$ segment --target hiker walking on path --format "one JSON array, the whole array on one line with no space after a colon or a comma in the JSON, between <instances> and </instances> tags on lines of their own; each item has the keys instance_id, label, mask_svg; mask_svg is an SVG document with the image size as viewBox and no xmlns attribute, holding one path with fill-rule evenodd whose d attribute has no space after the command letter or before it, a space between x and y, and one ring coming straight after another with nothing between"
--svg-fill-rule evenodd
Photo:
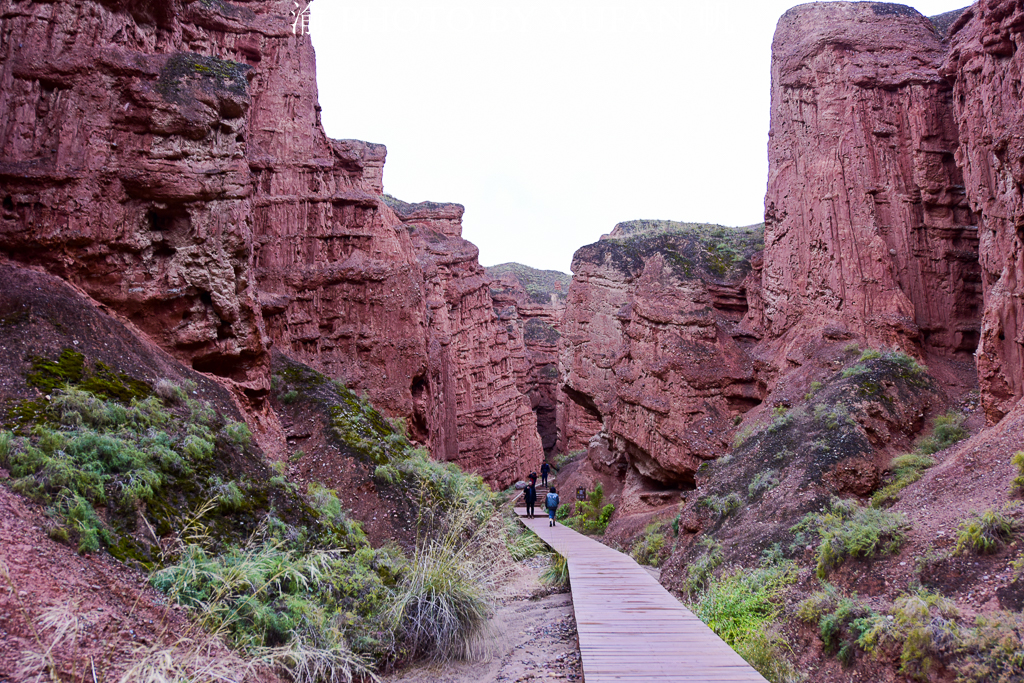
<instances>
[{"instance_id":1,"label":"hiker walking on path","mask_svg":"<svg viewBox=\"0 0 1024 683\"><path fill-rule=\"evenodd\" d=\"M548 486L548 477L551 467L546 461L542 465L541 469L542 485L544 486Z\"/></svg>"},{"instance_id":2,"label":"hiker walking on path","mask_svg":"<svg viewBox=\"0 0 1024 683\"><path fill-rule=\"evenodd\" d=\"M526 506L528 518L534 518L535 514L535 505L537 498L537 493L536 488L533 482L531 482L524 491L524 499Z\"/></svg>"},{"instance_id":3,"label":"hiker walking on path","mask_svg":"<svg viewBox=\"0 0 1024 683\"><path fill-rule=\"evenodd\" d=\"M554 487L551 487L549 492L546 497L545 503L550 521L548 526L552 527L556 526L555 518L557 509L559 504L559 497Z\"/></svg>"}]
</instances>

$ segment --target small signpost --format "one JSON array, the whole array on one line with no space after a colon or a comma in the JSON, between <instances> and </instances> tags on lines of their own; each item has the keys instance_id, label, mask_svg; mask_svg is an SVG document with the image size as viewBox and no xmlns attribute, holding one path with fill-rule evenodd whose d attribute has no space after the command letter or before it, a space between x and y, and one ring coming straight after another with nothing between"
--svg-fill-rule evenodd
<instances>
[{"instance_id":1,"label":"small signpost","mask_svg":"<svg viewBox=\"0 0 1024 683\"><path fill-rule=\"evenodd\" d=\"M305 35L309 33L309 22L311 1L307 1L302 3L293 0L294 8L290 14L294 17L293 26L293 35Z\"/></svg>"},{"instance_id":2,"label":"small signpost","mask_svg":"<svg viewBox=\"0 0 1024 683\"><path fill-rule=\"evenodd\" d=\"M579 501L586 501L586 487L581 486L576 489L576 499Z\"/></svg>"}]
</instances>

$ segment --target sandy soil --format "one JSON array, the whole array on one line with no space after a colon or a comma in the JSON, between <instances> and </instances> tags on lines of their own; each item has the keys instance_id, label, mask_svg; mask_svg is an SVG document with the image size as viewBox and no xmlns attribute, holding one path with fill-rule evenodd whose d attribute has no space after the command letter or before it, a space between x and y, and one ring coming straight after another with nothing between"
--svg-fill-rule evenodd
<instances>
[{"instance_id":1,"label":"sandy soil","mask_svg":"<svg viewBox=\"0 0 1024 683\"><path fill-rule=\"evenodd\" d=\"M554 592L540 584L539 573L547 561L544 557L526 561L511 595L502 601L493 618L490 636L484 646L488 652L476 660L442 665L420 665L383 678L384 683L469 683L546 681L583 681L582 668L575 620L573 615L571 595L568 591Z\"/></svg>"}]
</instances>

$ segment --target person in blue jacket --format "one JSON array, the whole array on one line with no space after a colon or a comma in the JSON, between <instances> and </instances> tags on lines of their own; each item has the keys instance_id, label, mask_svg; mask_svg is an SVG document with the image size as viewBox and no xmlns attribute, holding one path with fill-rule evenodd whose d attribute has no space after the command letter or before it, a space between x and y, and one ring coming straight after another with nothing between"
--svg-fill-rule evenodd
<instances>
[{"instance_id":1,"label":"person in blue jacket","mask_svg":"<svg viewBox=\"0 0 1024 683\"><path fill-rule=\"evenodd\" d=\"M545 503L549 517L549 526L552 527L556 526L555 518L557 509L559 504L559 497L554 487L551 487L546 497Z\"/></svg>"},{"instance_id":2,"label":"person in blue jacket","mask_svg":"<svg viewBox=\"0 0 1024 683\"><path fill-rule=\"evenodd\" d=\"M541 467L542 485L547 487L548 483L548 477L551 467L547 462L544 462Z\"/></svg>"}]
</instances>

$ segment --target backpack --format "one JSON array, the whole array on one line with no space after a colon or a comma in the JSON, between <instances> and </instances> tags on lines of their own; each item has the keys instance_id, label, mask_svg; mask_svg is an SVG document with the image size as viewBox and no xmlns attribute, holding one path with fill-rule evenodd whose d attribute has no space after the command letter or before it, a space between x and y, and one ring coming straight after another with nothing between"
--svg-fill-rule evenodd
<instances>
[{"instance_id":1,"label":"backpack","mask_svg":"<svg viewBox=\"0 0 1024 683\"><path fill-rule=\"evenodd\" d=\"M557 493L547 493L545 503L547 509L557 509L559 502L559 497Z\"/></svg>"}]
</instances>

